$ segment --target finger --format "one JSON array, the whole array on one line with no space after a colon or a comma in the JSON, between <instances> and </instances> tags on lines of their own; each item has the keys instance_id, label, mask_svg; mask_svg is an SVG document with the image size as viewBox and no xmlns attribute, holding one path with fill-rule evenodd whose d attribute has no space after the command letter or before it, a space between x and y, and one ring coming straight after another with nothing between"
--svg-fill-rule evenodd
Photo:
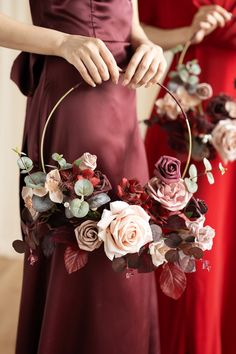
<instances>
[{"instance_id":1,"label":"finger","mask_svg":"<svg viewBox=\"0 0 236 354\"><path fill-rule=\"evenodd\" d=\"M145 53L141 48L138 48L137 50L131 59L126 70L124 77L123 86L128 86L133 77L138 67L138 66L142 59Z\"/></svg>"},{"instance_id":2,"label":"finger","mask_svg":"<svg viewBox=\"0 0 236 354\"><path fill-rule=\"evenodd\" d=\"M232 17L232 14L222 7L218 5L211 5L213 6L209 6L209 9L212 11L216 11L220 14L225 18L225 20L229 21Z\"/></svg>"},{"instance_id":3,"label":"finger","mask_svg":"<svg viewBox=\"0 0 236 354\"><path fill-rule=\"evenodd\" d=\"M224 17L219 13L216 11L211 14L216 18L216 19L220 27L224 27L226 23L226 21Z\"/></svg>"},{"instance_id":4,"label":"finger","mask_svg":"<svg viewBox=\"0 0 236 354\"><path fill-rule=\"evenodd\" d=\"M138 84L138 88L139 87L143 85L146 85L157 73L158 72L158 68L160 64L159 60L155 59L154 59L150 66L145 74L137 84ZM133 79L131 82L132 83Z\"/></svg>"},{"instance_id":5,"label":"finger","mask_svg":"<svg viewBox=\"0 0 236 354\"><path fill-rule=\"evenodd\" d=\"M213 26L209 23L204 21L200 21L202 22L199 22L199 31L201 29L206 30L210 30L212 27Z\"/></svg>"},{"instance_id":6,"label":"finger","mask_svg":"<svg viewBox=\"0 0 236 354\"><path fill-rule=\"evenodd\" d=\"M144 55L141 61L138 66L136 71L133 77L130 82L130 85L137 85L141 82L144 77L148 72L149 71L153 61L153 58L154 54L150 52ZM153 72L152 75L153 76L155 72ZM157 66L156 71L158 67L158 63ZM153 70L153 65L152 68L151 70Z\"/></svg>"},{"instance_id":7,"label":"finger","mask_svg":"<svg viewBox=\"0 0 236 354\"><path fill-rule=\"evenodd\" d=\"M194 44L195 43L199 43L203 40L207 33L206 32L204 29L200 29L202 30L197 31L194 36L192 40Z\"/></svg>"},{"instance_id":8,"label":"finger","mask_svg":"<svg viewBox=\"0 0 236 354\"><path fill-rule=\"evenodd\" d=\"M119 70L116 62L115 59L112 54L103 42L102 42L100 46L100 54L106 65L110 74L112 81L117 84L119 80Z\"/></svg>"},{"instance_id":9,"label":"finger","mask_svg":"<svg viewBox=\"0 0 236 354\"><path fill-rule=\"evenodd\" d=\"M206 17L206 21L212 25L213 27L217 27L217 19L211 14L207 14Z\"/></svg>"},{"instance_id":10,"label":"finger","mask_svg":"<svg viewBox=\"0 0 236 354\"><path fill-rule=\"evenodd\" d=\"M81 60L80 59L76 59L78 60L74 63L74 65L79 72L82 77L86 83L87 82L90 86L95 87L96 87L96 85L95 83L89 74L85 66Z\"/></svg>"},{"instance_id":11,"label":"finger","mask_svg":"<svg viewBox=\"0 0 236 354\"><path fill-rule=\"evenodd\" d=\"M147 87L150 87L148 86L147 85L151 84L150 85L156 84L162 79L167 67L166 61L164 60L162 60L159 65L158 68L158 69L154 76L150 79L146 86Z\"/></svg>"},{"instance_id":12,"label":"finger","mask_svg":"<svg viewBox=\"0 0 236 354\"><path fill-rule=\"evenodd\" d=\"M102 79L100 75L96 66L92 60L88 55L82 54L81 55L80 59L81 59L83 63L86 67L89 73L93 80L96 84L100 84L102 83Z\"/></svg>"},{"instance_id":13,"label":"finger","mask_svg":"<svg viewBox=\"0 0 236 354\"><path fill-rule=\"evenodd\" d=\"M105 81L109 80L110 76L107 66L102 58L99 53L93 53L91 57L91 58L95 65L99 73L99 74L103 81Z\"/></svg>"}]
</instances>

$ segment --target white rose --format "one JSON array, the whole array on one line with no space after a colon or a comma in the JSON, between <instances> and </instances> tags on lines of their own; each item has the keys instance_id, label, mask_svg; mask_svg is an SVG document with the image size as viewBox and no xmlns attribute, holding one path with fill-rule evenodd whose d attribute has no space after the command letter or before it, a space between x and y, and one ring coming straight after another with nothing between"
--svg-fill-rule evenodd
<instances>
[{"instance_id":1,"label":"white rose","mask_svg":"<svg viewBox=\"0 0 236 354\"><path fill-rule=\"evenodd\" d=\"M130 253L138 253L142 246L153 240L152 232L149 223L150 218L142 207L135 205L130 205L125 202L117 201L110 203L110 210L104 209L101 219L98 223L98 237L104 241L104 249L107 256L111 261L115 257L120 257Z\"/></svg>"},{"instance_id":2,"label":"white rose","mask_svg":"<svg viewBox=\"0 0 236 354\"><path fill-rule=\"evenodd\" d=\"M80 162L79 166L80 170L91 169L91 170L95 170L97 166L97 156L95 155L89 154L91 153L86 152L79 158Z\"/></svg>"},{"instance_id":3,"label":"white rose","mask_svg":"<svg viewBox=\"0 0 236 354\"><path fill-rule=\"evenodd\" d=\"M165 262L167 262L165 258L165 255L170 249L165 243L163 239L162 240L155 242L154 242L149 245L149 249L152 259L153 264L157 267L158 267L164 263Z\"/></svg>"}]
</instances>

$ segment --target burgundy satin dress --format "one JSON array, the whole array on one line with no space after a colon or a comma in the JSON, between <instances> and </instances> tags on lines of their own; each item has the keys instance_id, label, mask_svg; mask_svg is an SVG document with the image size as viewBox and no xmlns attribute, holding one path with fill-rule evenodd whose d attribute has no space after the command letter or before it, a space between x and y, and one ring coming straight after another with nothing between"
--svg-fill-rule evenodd
<instances>
[{"instance_id":1,"label":"burgundy satin dress","mask_svg":"<svg viewBox=\"0 0 236 354\"><path fill-rule=\"evenodd\" d=\"M112 270L111 263L105 256L103 249L93 252L89 257L89 262L83 269L70 275L66 271L63 258L64 246L59 244L50 260L41 255L38 262L32 267L28 264L26 255L16 350L17 354L158 354L159 350L155 283L153 274L136 274L129 279L123 274L116 273ZM53 152L62 152L68 161L72 161L87 151L98 156L98 168L105 173L115 186L123 176L139 178L143 183L149 178L143 143L140 137L135 108L135 92L109 81L95 88L83 84L70 95L56 111L48 128L45 145L45 163L50 163L50 157ZM35 24L73 34L97 37L105 41L120 67L127 66L131 53L130 37L132 14L132 6L130 0L31 0L32 17ZM71 87L81 81L81 77L74 67L61 58L40 56L22 53L13 66L12 77L23 93L28 96L28 101L24 137L24 149L35 162L39 164L39 146L43 127L48 114L58 99Z\"/></svg>"},{"instance_id":2,"label":"burgundy satin dress","mask_svg":"<svg viewBox=\"0 0 236 354\"><path fill-rule=\"evenodd\" d=\"M173 300L167 297L158 289L161 349L162 354L236 354L235 339L236 317L236 289L235 276L236 266L234 249L235 235L235 200L236 162L228 164L228 172L222 177L218 171L219 157L212 162L215 173L216 183L211 187L205 178L198 180L199 188L198 195L206 201L209 207L207 218L207 223L216 229L216 235L213 248L210 252L206 252L205 258L209 260L211 267L211 271L202 270L200 266L196 273L188 274L188 282L186 291L178 301ZM207 37L201 44L190 47L185 61L197 58L202 68L201 81L211 83L215 94L223 92L236 98L236 92L234 84L236 76L236 17L223 28L220 28ZM171 29L190 25L198 6L212 4L219 4L236 15L236 0L167 0L163 1L155 0L139 0L140 16L143 22L160 28ZM166 132L158 126L154 126L147 130L146 147L150 169L152 172L154 163L161 154L170 154L176 157L176 152L170 149L168 145ZM157 271L157 283L159 283L159 275ZM201 163L198 170L202 169Z\"/></svg>"}]
</instances>

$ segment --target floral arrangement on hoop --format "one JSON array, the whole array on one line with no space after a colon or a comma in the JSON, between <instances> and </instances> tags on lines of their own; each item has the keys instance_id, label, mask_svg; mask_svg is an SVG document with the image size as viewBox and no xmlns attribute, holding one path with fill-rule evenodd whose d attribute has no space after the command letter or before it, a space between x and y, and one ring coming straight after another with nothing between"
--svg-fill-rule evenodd
<instances>
[{"instance_id":1,"label":"floral arrangement on hoop","mask_svg":"<svg viewBox=\"0 0 236 354\"><path fill-rule=\"evenodd\" d=\"M211 165L208 160L204 158L204 170L199 173L194 165L188 166L191 155L191 134L187 117L184 112L190 138L188 161L181 177L181 164L178 159L168 156L162 156L155 166L154 176L143 186L136 178L131 179L123 178L119 185L113 188L106 175L97 169L97 157L87 152L71 163L67 162L63 155L55 153L51 156L56 166L49 166L50 172L46 172L43 156L44 139L46 130L53 113L58 106L69 93L76 89L77 85L68 91L56 104L49 115L42 135L41 146L41 163L42 169L38 171L34 169L33 161L17 149L13 150L19 155L17 162L22 174L26 174L24 179L25 185L22 189L22 196L25 206L22 211L22 227L24 238L13 242L13 246L16 251L22 253L29 251L28 260L32 266L38 259L39 253L43 253L47 258L52 255L57 244L65 244L64 260L66 269L69 274L77 271L85 266L93 252L102 246L106 255L110 260L115 272L125 272L127 279L135 272L151 272L161 265L160 286L164 293L177 300L186 288L186 273L196 271L195 262L201 260L204 269L209 269L209 263L203 260L204 252L211 249L215 233L211 226L204 226L207 207L204 201L198 199L194 195L197 191L197 183L198 177L206 176L210 183L214 182ZM221 164L220 169L223 174L225 170Z\"/></svg>"},{"instance_id":2,"label":"floral arrangement on hoop","mask_svg":"<svg viewBox=\"0 0 236 354\"><path fill-rule=\"evenodd\" d=\"M183 109L188 115L192 133L192 158L196 161L200 161L206 158L213 160L218 152L224 163L236 160L236 100L233 98L224 94L213 96L213 91L211 85L200 82L199 76L201 72L201 68L196 60L189 61L185 64L182 63L183 57L175 69L169 73L169 81L167 86L181 104ZM148 125L158 124L168 132L168 142L171 148L180 155L184 155L188 151L189 139L186 125L178 105L172 100L168 94L165 94L163 98L158 98L155 104L156 110L151 119L144 122ZM205 105L203 101L207 101Z\"/></svg>"}]
</instances>

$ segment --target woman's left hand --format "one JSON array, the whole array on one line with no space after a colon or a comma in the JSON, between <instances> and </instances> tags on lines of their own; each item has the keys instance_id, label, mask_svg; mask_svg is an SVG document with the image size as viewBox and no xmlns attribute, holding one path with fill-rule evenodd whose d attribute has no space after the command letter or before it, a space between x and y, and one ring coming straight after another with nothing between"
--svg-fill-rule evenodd
<instances>
[{"instance_id":1,"label":"woman's left hand","mask_svg":"<svg viewBox=\"0 0 236 354\"><path fill-rule=\"evenodd\" d=\"M149 87L155 84L160 80L164 73L166 69L167 65L166 60L163 54L163 51L161 47L151 42L147 43L141 44L136 50L128 65L124 75L123 86L127 86L131 88L135 89L141 86Z\"/></svg>"}]
</instances>

